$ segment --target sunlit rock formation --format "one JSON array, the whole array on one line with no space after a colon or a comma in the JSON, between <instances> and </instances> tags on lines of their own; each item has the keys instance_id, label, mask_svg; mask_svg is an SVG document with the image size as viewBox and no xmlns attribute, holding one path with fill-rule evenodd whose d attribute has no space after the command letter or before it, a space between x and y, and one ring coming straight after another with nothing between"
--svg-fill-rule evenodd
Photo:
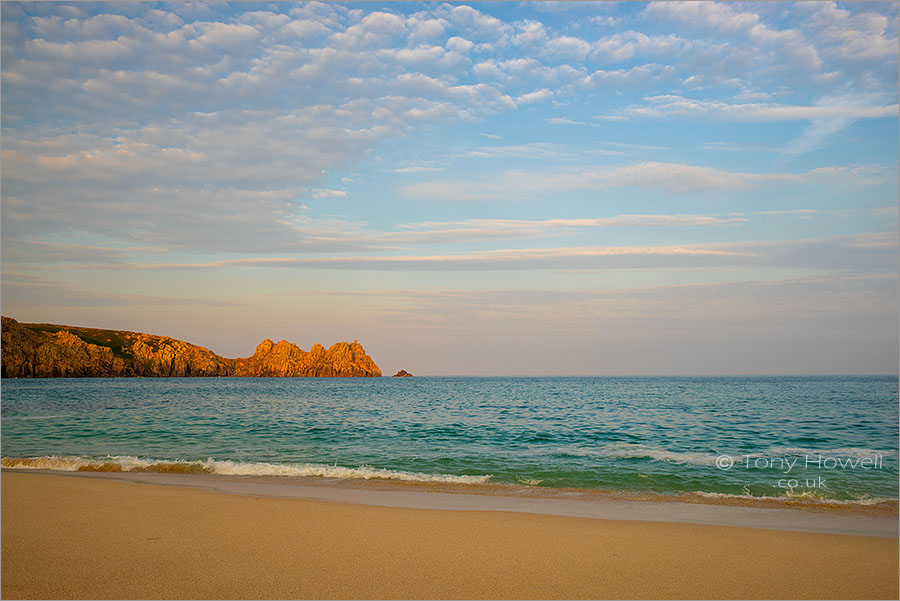
<instances>
[{"instance_id":1,"label":"sunlit rock formation","mask_svg":"<svg viewBox=\"0 0 900 601\"><path fill-rule=\"evenodd\" d=\"M134 376L164 377L223 376L258 377L380 377L382 372L357 341L336 343L327 349L316 343L308 353L286 341L275 343L267 339L260 343L252 357L233 359L224 358L203 347L167 337L133 332L64 326L60 325L20 323L10 317L2 317L2 344L0 348L0 375L4 377L111 377Z\"/></svg>"}]
</instances>

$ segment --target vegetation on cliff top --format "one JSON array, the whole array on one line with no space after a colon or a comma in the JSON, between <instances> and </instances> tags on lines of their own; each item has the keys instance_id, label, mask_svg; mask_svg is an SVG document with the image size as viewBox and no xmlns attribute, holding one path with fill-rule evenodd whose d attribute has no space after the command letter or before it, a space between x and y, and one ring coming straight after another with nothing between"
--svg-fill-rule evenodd
<instances>
[{"instance_id":1,"label":"vegetation on cliff top","mask_svg":"<svg viewBox=\"0 0 900 601\"><path fill-rule=\"evenodd\" d=\"M131 338L136 334L132 332L66 326L41 323L21 323L18 325L33 331L54 334L59 331L65 331L70 333L87 343L102 347L106 347L110 349L114 356L125 358L134 357L130 350Z\"/></svg>"}]
</instances>

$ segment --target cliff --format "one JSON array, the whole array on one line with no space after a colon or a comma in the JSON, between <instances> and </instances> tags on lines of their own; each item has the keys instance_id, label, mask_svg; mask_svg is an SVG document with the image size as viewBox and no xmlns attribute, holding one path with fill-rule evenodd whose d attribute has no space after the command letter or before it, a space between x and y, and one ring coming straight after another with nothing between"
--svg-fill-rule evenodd
<instances>
[{"instance_id":1,"label":"cliff","mask_svg":"<svg viewBox=\"0 0 900 601\"><path fill-rule=\"evenodd\" d=\"M117 377L138 376L161 377L200 377L223 376L256 377L380 377L382 372L357 341L336 343L327 349L316 343L308 353L286 341L275 343L267 339L260 343L252 357L231 359L222 357L203 347L167 337L133 332L43 324L20 323L10 317L2 317L2 340L0 346L0 376L5 377Z\"/></svg>"},{"instance_id":2,"label":"cliff","mask_svg":"<svg viewBox=\"0 0 900 601\"><path fill-rule=\"evenodd\" d=\"M326 350L321 344L314 344L309 352L304 351L295 345L283 340L277 343L267 339L258 344L253 357L232 360L234 365L234 375L263 377L274 376L295 377L299 376L322 377L380 377L382 372L357 341L336 343Z\"/></svg>"}]
</instances>

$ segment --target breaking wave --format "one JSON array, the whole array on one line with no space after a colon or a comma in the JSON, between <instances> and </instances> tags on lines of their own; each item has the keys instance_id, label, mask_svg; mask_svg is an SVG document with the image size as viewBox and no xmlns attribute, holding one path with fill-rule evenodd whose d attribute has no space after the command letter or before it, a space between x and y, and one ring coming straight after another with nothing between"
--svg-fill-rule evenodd
<instances>
[{"instance_id":1,"label":"breaking wave","mask_svg":"<svg viewBox=\"0 0 900 601\"><path fill-rule=\"evenodd\" d=\"M740 494L696 491L685 494L706 499L721 500L766 501L773 501L786 504L793 502L806 502L814 504L835 505L858 505L867 506L888 505L897 506L898 499L865 496L852 499L837 499L826 496L814 490L795 491L788 488L783 496Z\"/></svg>"},{"instance_id":2,"label":"breaking wave","mask_svg":"<svg viewBox=\"0 0 900 601\"><path fill-rule=\"evenodd\" d=\"M390 470L363 465L355 468L351 468L334 465L310 464L278 464L259 462L238 462L226 460L175 461L143 459L131 456L111 456L101 459L75 457L44 456L28 458L17 458L3 457L0 463L5 468L92 472L139 472L257 476L282 476L303 477L314 476L347 479L378 479L417 482L431 482L473 484L487 483L492 475L465 475L431 474Z\"/></svg>"},{"instance_id":3,"label":"breaking wave","mask_svg":"<svg viewBox=\"0 0 900 601\"><path fill-rule=\"evenodd\" d=\"M718 455L709 453L689 451L685 452L668 450L644 445L628 443L616 443L599 447L564 447L553 449L554 454L582 457L613 458L618 459L641 458L678 463L705 465L714 465Z\"/></svg>"},{"instance_id":4,"label":"breaking wave","mask_svg":"<svg viewBox=\"0 0 900 601\"><path fill-rule=\"evenodd\" d=\"M786 456L817 455L832 457L838 457L861 458L874 457L875 455L888 456L898 455L896 450L878 450L854 447L830 449L811 449L799 447L773 447L769 452L770 455Z\"/></svg>"},{"instance_id":5,"label":"breaking wave","mask_svg":"<svg viewBox=\"0 0 900 601\"><path fill-rule=\"evenodd\" d=\"M565 456L622 459L648 459L675 463L701 465L715 465L718 457L723 454L728 455L736 460L745 458L768 457L815 456L849 458L871 458L877 455L888 457L897 455L897 450L879 450L853 447L830 449L814 449L795 447L775 447L750 453L744 452L727 452L675 451L657 447L631 443L615 443L607 445L594 447L557 447L547 451L551 454Z\"/></svg>"}]
</instances>

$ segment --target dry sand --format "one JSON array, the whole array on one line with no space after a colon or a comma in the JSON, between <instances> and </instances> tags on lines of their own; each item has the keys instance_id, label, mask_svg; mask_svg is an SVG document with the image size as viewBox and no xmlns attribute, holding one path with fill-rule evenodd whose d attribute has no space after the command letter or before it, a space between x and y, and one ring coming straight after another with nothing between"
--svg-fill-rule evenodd
<instances>
[{"instance_id":1,"label":"dry sand","mask_svg":"<svg viewBox=\"0 0 900 601\"><path fill-rule=\"evenodd\" d=\"M618 521L517 513L396 508L282 498L229 495L200 489L52 475L6 472L2 474L2 598L898 598L898 539L676 523Z\"/></svg>"}]
</instances>

